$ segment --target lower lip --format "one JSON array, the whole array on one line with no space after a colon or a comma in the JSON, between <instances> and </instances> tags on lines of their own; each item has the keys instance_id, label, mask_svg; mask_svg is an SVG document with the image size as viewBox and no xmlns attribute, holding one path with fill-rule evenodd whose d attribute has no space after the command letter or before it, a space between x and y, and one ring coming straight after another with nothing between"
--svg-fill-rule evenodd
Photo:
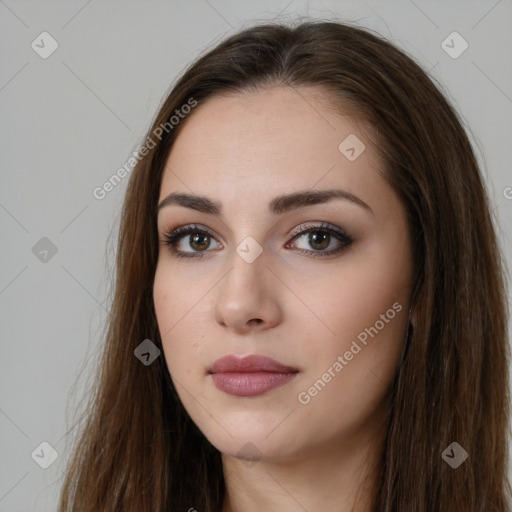
<instances>
[{"instance_id":1,"label":"lower lip","mask_svg":"<svg viewBox=\"0 0 512 512\"><path fill-rule=\"evenodd\" d=\"M255 372L256 373L216 373L211 375L214 383L219 390L231 395L244 397L248 397L261 395L273 389L281 386L293 379L296 373Z\"/></svg>"}]
</instances>

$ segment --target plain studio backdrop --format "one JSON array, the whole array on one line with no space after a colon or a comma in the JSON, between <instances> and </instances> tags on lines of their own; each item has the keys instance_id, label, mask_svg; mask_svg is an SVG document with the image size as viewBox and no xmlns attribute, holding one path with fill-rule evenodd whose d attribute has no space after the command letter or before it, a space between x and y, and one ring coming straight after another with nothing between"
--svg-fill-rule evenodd
<instances>
[{"instance_id":1,"label":"plain studio backdrop","mask_svg":"<svg viewBox=\"0 0 512 512\"><path fill-rule=\"evenodd\" d=\"M365 2L358 0L324 1L282 0L272 1L200 0L182 1L44 1L0 0L0 145L0 224L1 236L0 295L1 329L0 389L0 512L38 512L55 511L69 446L65 433L74 418L73 405L81 400L102 341L102 331L110 305L107 294L115 252L120 208L128 176L100 198L94 192L122 167L140 143L165 93L187 64L199 54L242 27L267 20L289 21L301 17L342 20L375 30L415 58L436 79L463 119L483 169L509 267L512 253L509 227L512 223L512 143L512 67L510 63L512 4L510 0L437 1L403 0Z\"/></svg>"}]
</instances>

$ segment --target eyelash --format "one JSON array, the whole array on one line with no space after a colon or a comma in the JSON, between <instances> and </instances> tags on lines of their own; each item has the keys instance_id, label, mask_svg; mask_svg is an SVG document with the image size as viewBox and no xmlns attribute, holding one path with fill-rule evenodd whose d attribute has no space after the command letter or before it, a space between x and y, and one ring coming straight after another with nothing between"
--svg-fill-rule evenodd
<instances>
[{"instance_id":1,"label":"eyelash","mask_svg":"<svg viewBox=\"0 0 512 512\"><path fill-rule=\"evenodd\" d=\"M326 251L318 251L299 249L298 252L302 254L308 254L312 257L325 257L340 253L353 243L353 239L341 229L335 227L328 223L323 223L319 226L310 226L302 231L298 231L303 228L304 224L300 225L293 234L292 241L311 232L326 233L333 236L342 243L341 247L337 249ZM204 235L210 238L214 238L211 233L194 225L181 226L168 233L164 233L164 243L169 246L174 255L179 258L191 258L204 257L200 254L209 250L202 251L188 252L179 251L176 247L178 242L187 235L194 234L199 234Z\"/></svg>"}]
</instances>

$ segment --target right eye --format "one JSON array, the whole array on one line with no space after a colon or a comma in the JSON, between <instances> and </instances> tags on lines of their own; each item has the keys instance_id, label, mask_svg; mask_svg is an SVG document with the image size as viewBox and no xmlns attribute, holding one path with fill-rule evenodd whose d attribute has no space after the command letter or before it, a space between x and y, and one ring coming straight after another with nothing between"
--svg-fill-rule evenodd
<instances>
[{"instance_id":1,"label":"right eye","mask_svg":"<svg viewBox=\"0 0 512 512\"><path fill-rule=\"evenodd\" d=\"M202 257L201 252L207 252L207 250L210 246L210 242L214 237L207 231L194 225L188 225L186 226L181 226L169 232L164 234L165 245L169 245L176 257ZM182 247L178 247L181 243L183 241L185 246L192 247L194 250L189 251Z\"/></svg>"}]
</instances>

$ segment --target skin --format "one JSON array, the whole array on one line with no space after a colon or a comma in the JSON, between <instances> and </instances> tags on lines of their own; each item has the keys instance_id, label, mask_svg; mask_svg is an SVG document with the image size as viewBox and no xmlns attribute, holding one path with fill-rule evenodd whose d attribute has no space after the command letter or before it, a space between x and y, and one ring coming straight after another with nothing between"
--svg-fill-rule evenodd
<instances>
[{"instance_id":1,"label":"skin","mask_svg":"<svg viewBox=\"0 0 512 512\"><path fill-rule=\"evenodd\" d=\"M174 204L161 209L158 216L159 255L154 284L154 302L166 362L183 405L202 432L222 454L227 491L223 511L370 510L369 503L380 446L385 430L385 399L400 356L409 317L412 261L405 209L393 189L379 173L384 163L358 123L334 109L321 89L283 86L210 98L188 116L168 158L161 186L159 202L171 192L200 194L223 204L221 218ZM214 361L227 354L263 354L300 371L289 383L256 397L235 397L218 390L207 370ZM268 211L267 203L276 196L302 190L321 190L342 188L367 203L371 211L351 201L337 199L276 215ZM363 330L372 326L397 302L402 309L356 353L306 405L297 400L345 353ZM307 234L294 239L290 232L303 224L318 226L325 221L346 231L355 241L340 252L323 258L314 255L343 246L333 235L322 250L309 243ZM183 236L177 248L200 255L196 258L177 258L164 242L164 234L178 226L196 223L211 233L210 243L190 244L190 235ZM349 134L354 134L367 146L357 159L349 161L337 147ZM247 236L254 238L264 251L249 264L235 250ZM252 462L240 457L243 452L253 451Z\"/></svg>"}]
</instances>

